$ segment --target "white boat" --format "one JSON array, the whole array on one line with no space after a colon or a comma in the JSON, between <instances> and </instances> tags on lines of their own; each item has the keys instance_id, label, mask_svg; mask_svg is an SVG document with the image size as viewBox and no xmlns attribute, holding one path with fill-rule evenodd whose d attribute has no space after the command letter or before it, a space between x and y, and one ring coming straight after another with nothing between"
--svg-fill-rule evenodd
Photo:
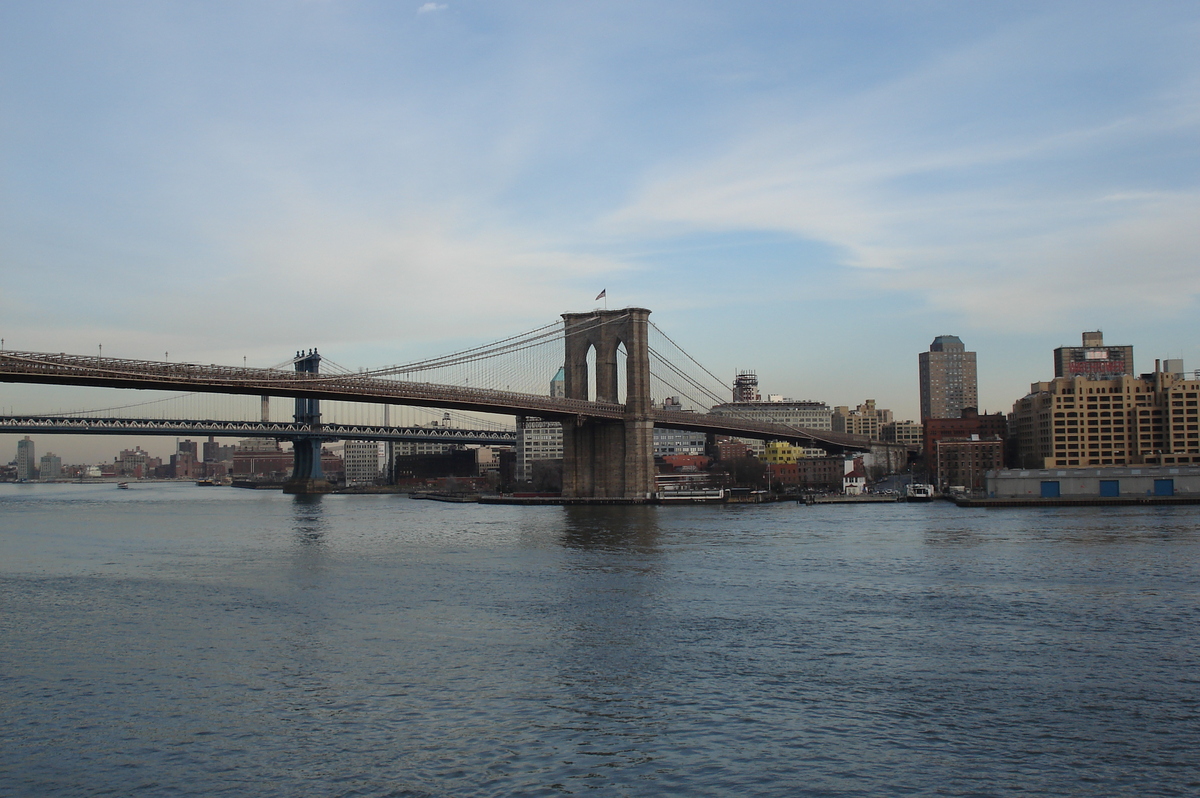
<instances>
[{"instance_id":1,"label":"white boat","mask_svg":"<svg viewBox=\"0 0 1200 798\"><path fill-rule=\"evenodd\" d=\"M118 489L129 489L129 484L126 482L118 482L117 485Z\"/></svg>"},{"instance_id":2,"label":"white boat","mask_svg":"<svg viewBox=\"0 0 1200 798\"><path fill-rule=\"evenodd\" d=\"M918 502L931 501L934 497L934 486L922 483L910 483L907 487L906 496L906 500L910 502Z\"/></svg>"},{"instance_id":3,"label":"white boat","mask_svg":"<svg viewBox=\"0 0 1200 798\"><path fill-rule=\"evenodd\" d=\"M727 498L725 490L720 488L710 489L675 489L659 491L655 495L656 500L660 502L676 502L709 503L724 502Z\"/></svg>"}]
</instances>

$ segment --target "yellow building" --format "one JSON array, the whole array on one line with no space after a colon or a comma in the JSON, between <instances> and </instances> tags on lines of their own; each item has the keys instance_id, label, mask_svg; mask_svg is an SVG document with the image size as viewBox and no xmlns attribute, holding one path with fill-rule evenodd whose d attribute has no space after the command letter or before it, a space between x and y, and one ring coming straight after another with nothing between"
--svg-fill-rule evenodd
<instances>
[{"instance_id":1,"label":"yellow building","mask_svg":"<svg viewBox=\"0 0 1200 798\"><path fill-rule=\"evenodd\" d=\"M768 441L765 445L764 459L767 464L790 464L795 463L799 449L791 444L783 441Z\"/></svg>"},{"instance_id":2,"label":"yellow building","mask_svg":"<svg viewBox=\"0 0 1200 798\"><path fill-rule=\"evenodd\" d=\"M827 454L823 449L797 446L783 441L766 441L762 458L764 462L771 464L791 464L805 458L822 457Z\"/></svg>"},{"instance_id":3,"label":"yellow building","mask_svg":"<svg viewBox=\"0 0 1200 798\"><path fill-rule=\"evenodd\" d=\"M1032 384L1030 393L1014 405L1011 430L1016 440L1018 461L1025 468L1185 464L1200 463L1200 379L1185 380L1174 374L1158 371L1140 378L1127 375L1109 379L1061 378Z\"/></svg>"}]
</instances>

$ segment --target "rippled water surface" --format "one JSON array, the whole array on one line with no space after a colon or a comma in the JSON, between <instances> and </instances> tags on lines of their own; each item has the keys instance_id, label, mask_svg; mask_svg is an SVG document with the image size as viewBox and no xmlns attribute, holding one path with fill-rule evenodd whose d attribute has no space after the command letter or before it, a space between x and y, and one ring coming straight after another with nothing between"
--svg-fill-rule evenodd
<instances>
[{"instance_id":1,"label":"rippled water surface","mask_svg":"<svg viewBox=\"0 0 1200 798\"><path fill-rule=\"evenodd\" d=\"M851 796L874 795L1199 795L1200 771L1200 507L967 510L945 505L534 508L436 504L392 496L294 497L224 488L139 484L124 492L108 486L0 485L0 795L532 796L561 794Z\"/></svg>"}]
</instances>

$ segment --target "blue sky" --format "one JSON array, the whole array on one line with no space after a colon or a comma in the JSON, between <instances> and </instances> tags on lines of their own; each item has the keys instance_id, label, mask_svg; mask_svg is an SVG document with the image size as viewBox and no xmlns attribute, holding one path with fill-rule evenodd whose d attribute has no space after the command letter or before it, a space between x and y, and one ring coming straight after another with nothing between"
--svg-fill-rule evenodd
<instances>
[{"instance_id":1,"label":"blue sky","mask_svg":"<svg viewBox=\"0 0 1200 798\"><path fill-rule=\"evenodd\" d=\"M590 307L603 287L612 306L637 305L718 375L756 368L765 391L853 406L869 396L903 417L917 416L916 355L938 334L957 334L979 354L981 406L1006 411L1033 381L1052 376L1051 350L1099 327L1113 344L1133 344L1140 371L1169 356L1200 369L1200 6L1192 2L871 3L535 2L27 2L0 1L0 333L9 348L106 354L269 365L311 345L349 366L377 366L493 340ZM0 405L28 405L32 389L0 386Z\"/></svg>"}]
</instances>

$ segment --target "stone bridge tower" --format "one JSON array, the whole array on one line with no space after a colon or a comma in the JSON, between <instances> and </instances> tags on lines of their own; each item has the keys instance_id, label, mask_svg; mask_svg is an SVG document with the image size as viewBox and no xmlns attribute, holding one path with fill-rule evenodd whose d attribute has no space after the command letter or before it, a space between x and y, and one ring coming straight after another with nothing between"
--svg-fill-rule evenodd
<instances>
[{"instance_id":1,"label":"stone bridge tower","mask_svg":"<svg viewBox=\"0 0 1200 798\"><path fill-rule=\"evenodd\" d=\"M648 498L655 490L653 454L653 424L649 416L651 408L648 332L650 311L642 308L627 308L620 310L597 310L587 313L562 314L565 324L565 394L567 398L587 400L589 396L588 352L594 347L596 368L595 381L597 401L619 403L618 374L618 345L623 343L626 353L626 395L624 420L577 419L563 421L563 496L568 497L603 497L637 499Z\"/></svg>"},{"instance_id":2,"label":"stone bridge tower","mask_svg":"<svg viewBox=\"0 0 1200 798\"><path fill-rule=\"evenodd\" d=\"M293 474L283 487L283 493L300 494L325 493L332 489L323 472L321 462L323 437L316 434L296 437L293 441ZM294 418L297 423L308 425L314 432L319 431L321 424L320 399L297 397L295 401L295 411ZM315 348L306 353L298 352L294 362L296 373L319 374L321 358Z\"/></svg>"}]
</instances>

